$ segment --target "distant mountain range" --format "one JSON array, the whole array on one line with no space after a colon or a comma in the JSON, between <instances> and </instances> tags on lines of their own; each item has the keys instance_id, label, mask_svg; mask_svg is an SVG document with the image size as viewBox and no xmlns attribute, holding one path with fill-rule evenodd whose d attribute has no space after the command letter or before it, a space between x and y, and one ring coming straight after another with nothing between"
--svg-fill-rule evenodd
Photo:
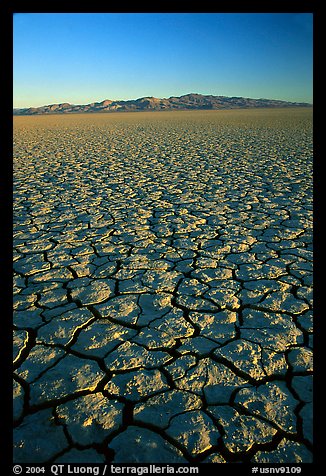
<instances>
[{"instance_id":1,"label":"distant mountain range","mask_svg":"<svg viewBox=\"0 0 326 476\"><path fill-rule=\"evenodd\" d=\"M52 114L77 113L94 113L98 112L103 113L122 111L130 112L135 111L151 111L174 110L210 110L256 108L275 108L298 107L310 107L313 105L306 103L290 102L278 100L264 99L255 99L239 97L231 97L208 95L204 95L193 93L175 97L164 98L146 97L133 100L111 100L107 99L101 102L96 102L84 105L77 105L66 103L46 105L45 106L16 109L13 109L13 115L29 115Z\"/></svg>"}]
</instances>

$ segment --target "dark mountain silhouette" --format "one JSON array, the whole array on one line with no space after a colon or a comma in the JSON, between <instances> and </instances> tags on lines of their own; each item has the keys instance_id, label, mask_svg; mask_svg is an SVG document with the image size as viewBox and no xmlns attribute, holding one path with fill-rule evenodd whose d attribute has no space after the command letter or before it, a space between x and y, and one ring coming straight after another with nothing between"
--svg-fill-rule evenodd
<instances>
[{"instance_id":1,"label":"dark mountain silhouette","mask_svg":"<svg viewBox=\"0 0 326 476\"><path fill-rule=\"evenodd\" d=\"M84 105L77 105L66 103L47 105L39 107L22 108L13 110L13 115L29 115L52 114L75 113L113 112L120 111L150 111L173 110L214 110L244 108L273 108L296 107L310 107L313 105L306 103L290 102L278 100L264 99L255 99L239 97L231 97L208 95L204 95L193 93L178 97L172 96L168 98L143 97L133 100L105 100L101 102L97 102Z\"/></svg>"}]
</instances>

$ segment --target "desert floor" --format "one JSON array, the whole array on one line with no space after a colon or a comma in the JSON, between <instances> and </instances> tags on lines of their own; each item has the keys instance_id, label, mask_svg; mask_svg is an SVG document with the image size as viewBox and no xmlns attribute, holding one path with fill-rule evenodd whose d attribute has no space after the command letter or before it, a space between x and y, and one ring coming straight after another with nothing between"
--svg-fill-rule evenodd
<instances>
[{"instance_id":1,"label":"desert floor","mask_svg":"<svg viewBox=\"0 0 326 476\"><path fill-rule=\"evenodd\" d=\"M140 462L163 463L248 462L287 463L312 462L312 110L304 109L127 113L14 117L14 462Z\"/></svg>"}]
</instances>

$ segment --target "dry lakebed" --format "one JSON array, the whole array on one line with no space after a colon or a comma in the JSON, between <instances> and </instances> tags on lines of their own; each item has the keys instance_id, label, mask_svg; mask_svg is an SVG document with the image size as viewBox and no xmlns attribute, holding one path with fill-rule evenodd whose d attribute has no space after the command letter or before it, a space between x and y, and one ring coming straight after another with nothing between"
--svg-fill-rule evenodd
<instances>
[{"instance_id":1,"label":"dry lakebed","mask_svg":"<svg viewBox=\"0 0 326 476\"><path fill-rule=\"evenodd\" d=\"M14 117L14 462L19 463L76 463L81 462L148 463L308 463L312 461L312 154L312 108L89 114Z\"/></svg>"}]
</instances>

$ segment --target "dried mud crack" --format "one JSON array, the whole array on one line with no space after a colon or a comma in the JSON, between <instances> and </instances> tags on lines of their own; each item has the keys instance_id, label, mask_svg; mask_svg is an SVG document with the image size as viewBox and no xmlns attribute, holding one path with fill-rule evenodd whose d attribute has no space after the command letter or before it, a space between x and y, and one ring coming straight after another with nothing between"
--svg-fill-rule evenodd
<instances>
[{"instance_id":1,"label":"dried mud crack","mask_svg":"<svg viewBox=\"0 0 326 476\"><path fill-rule=\"evenodd\" d=\"M311 109L129 113L113 115L14 117L14 460L18 463L70 462L163 463L248 462L287 463L312 462L312 338L313 334L312 275L312 124Z\"/></svg>"}]
</instances>

